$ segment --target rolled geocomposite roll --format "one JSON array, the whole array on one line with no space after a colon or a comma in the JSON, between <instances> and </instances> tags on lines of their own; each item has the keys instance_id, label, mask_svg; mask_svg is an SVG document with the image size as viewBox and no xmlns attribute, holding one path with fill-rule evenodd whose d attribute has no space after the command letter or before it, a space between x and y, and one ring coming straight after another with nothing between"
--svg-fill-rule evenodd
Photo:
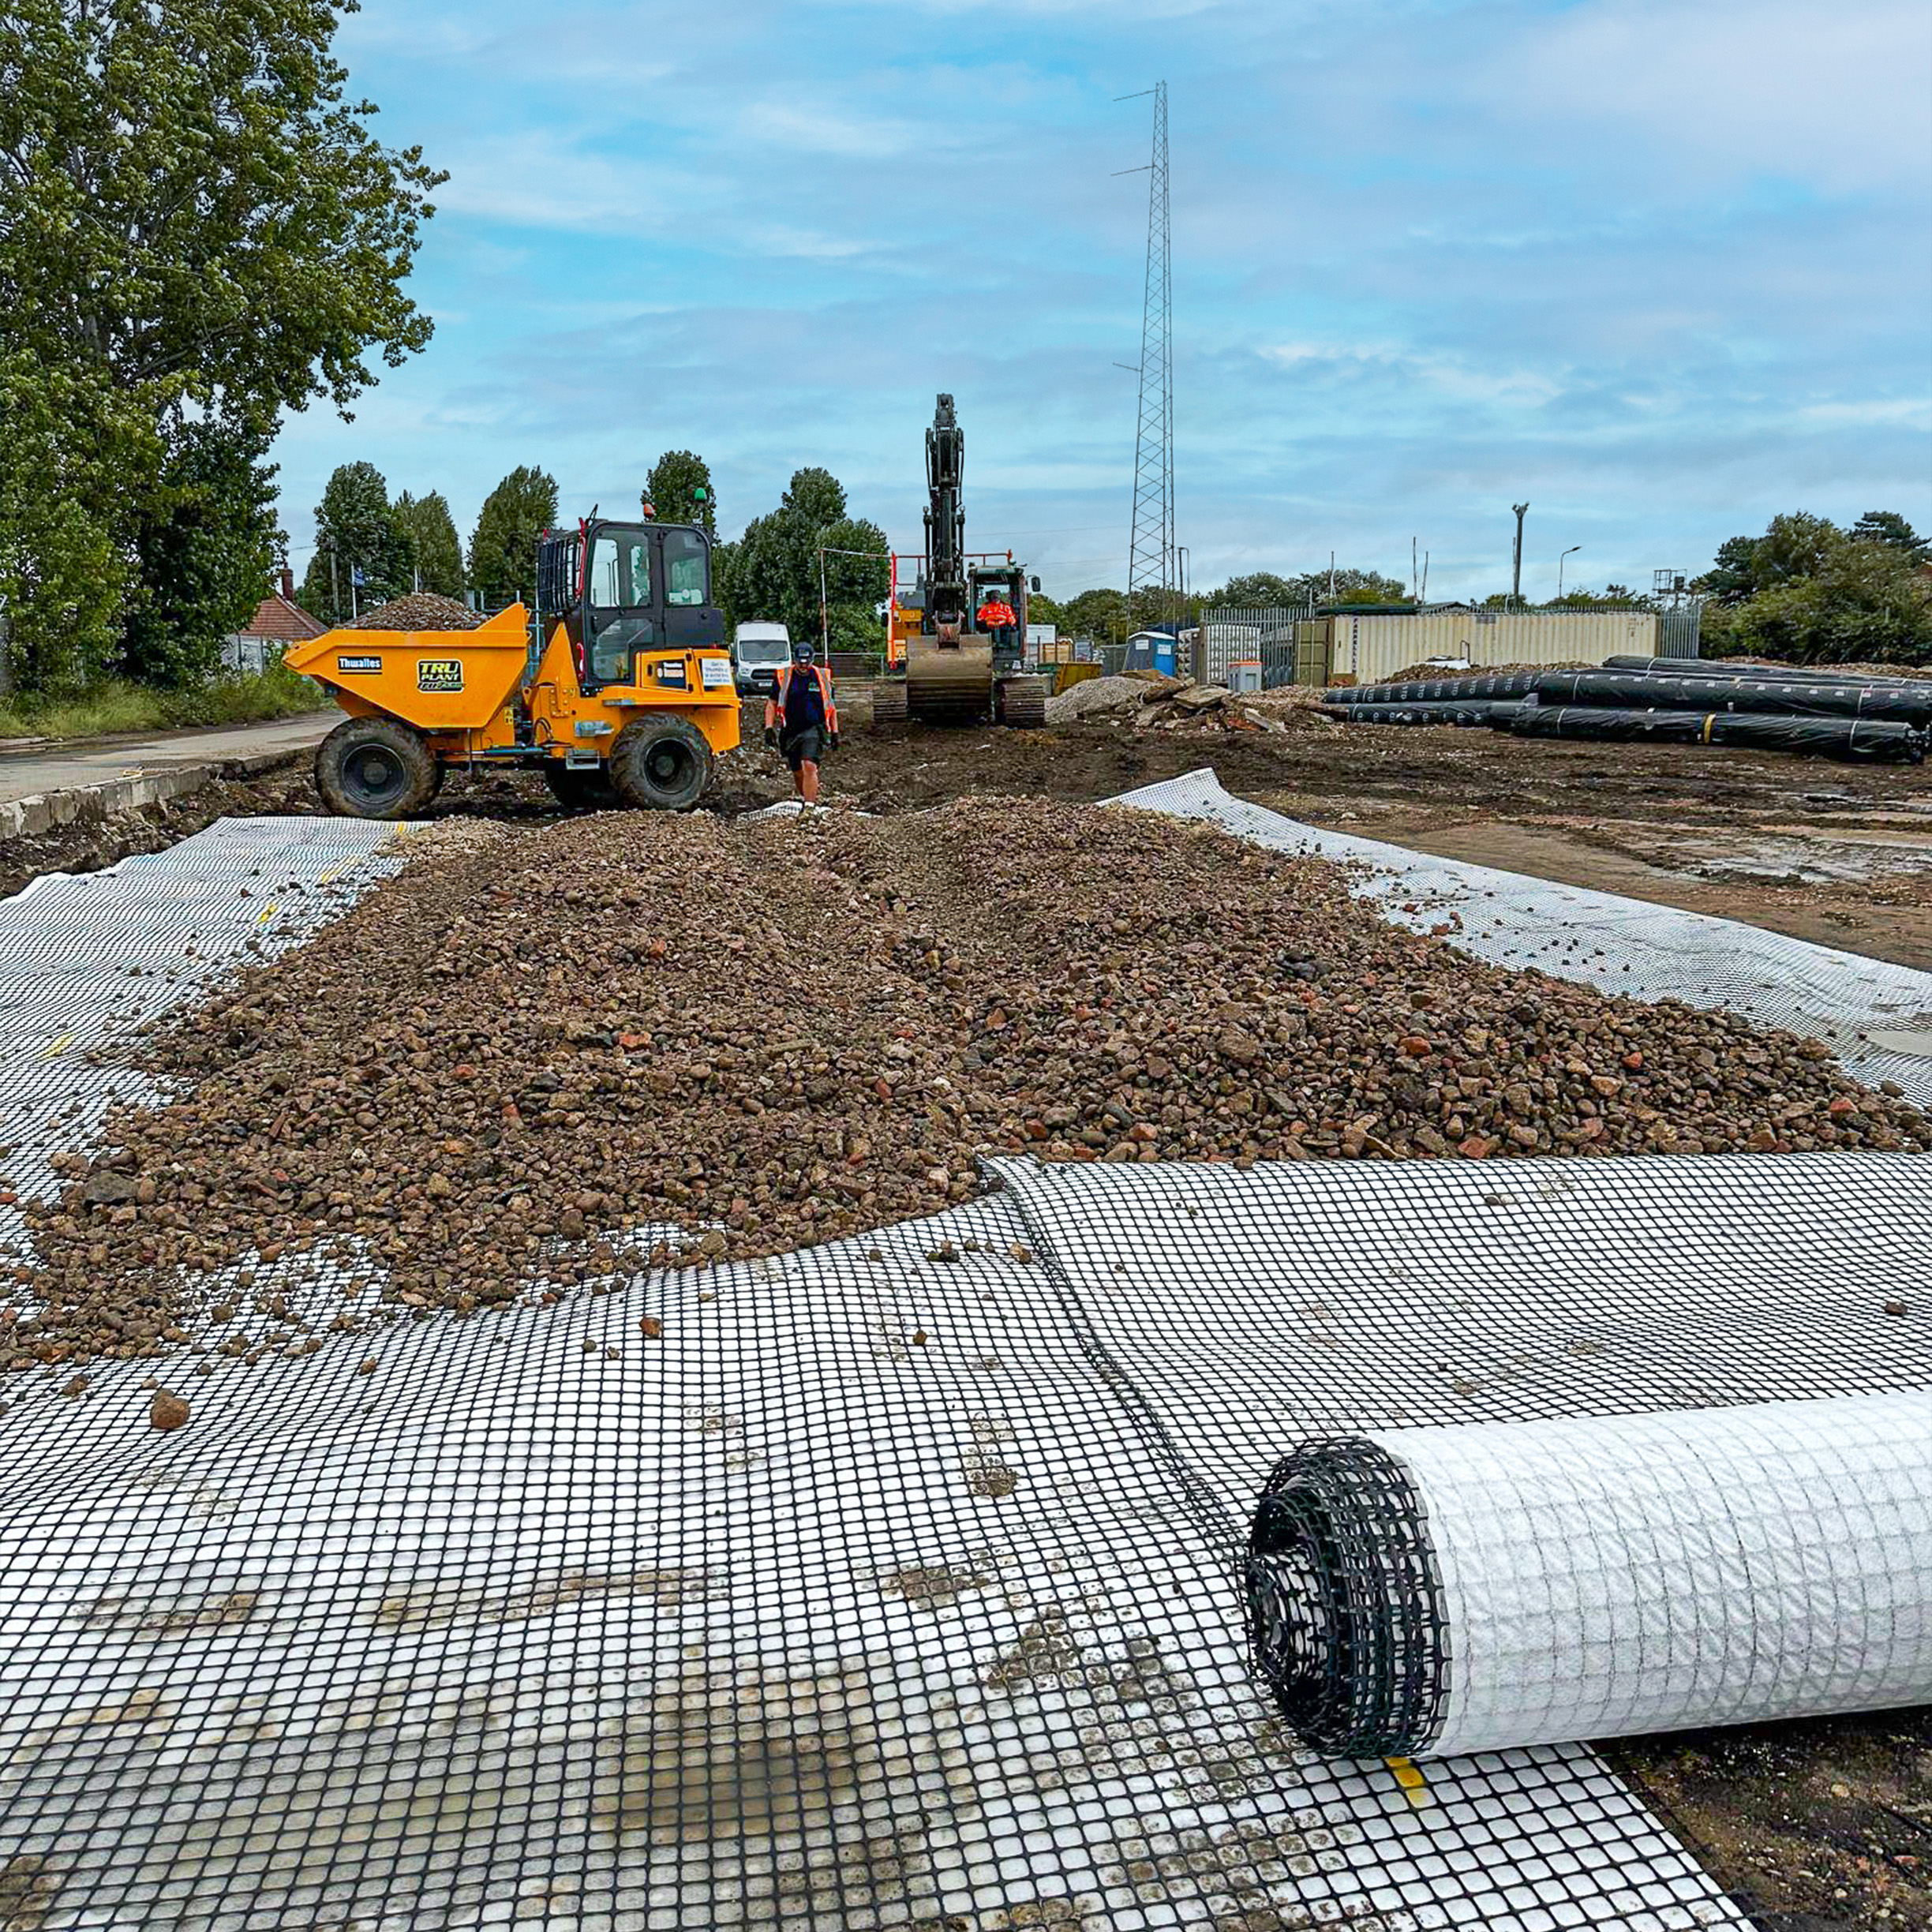
<instances>
[{"instance_id":1,"label":"rolled geocomposite roll","mask_svg":"<svg viewBox=\"0 0 1932 1932\"><path fill-rule=\"evenodd\" d=\"M1252 1524L1245 1578L1253 1659L1294 1730L1317 1747L1348 1756L1441 1756L1720 1724L1885 1709L1932 1701L1932 1394L1915 1391L1612 1417L1399 1429L1309 1443L1277 1465Z\"/></svg>"}]
</instances>

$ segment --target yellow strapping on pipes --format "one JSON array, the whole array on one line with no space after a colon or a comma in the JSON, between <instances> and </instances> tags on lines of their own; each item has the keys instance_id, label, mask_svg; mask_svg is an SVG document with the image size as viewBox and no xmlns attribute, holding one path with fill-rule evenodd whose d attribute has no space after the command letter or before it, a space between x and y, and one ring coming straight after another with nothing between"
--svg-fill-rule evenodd
<instances>
[{"instance_id":1,"label":"yellow strapping on pipes","mask_svg":"<svg viewBox=\"0 0 1932 1932\"><path fill-rule=\"evenodd\" d=\"M1707 714L1705 722L1702 735L1702 742L1707 744L1711 742L1712 732L1715 720L1715 714Z\"/></svg>"},{"instance_id":2,"label":"yellow strapping on pipes","mask_svg":"<svg viewBox=\"0 0 1932 1932\"><path fill-rule=\"evenodd\" d=\"M1420 1807L1430 1803L1423 1773L1407 1758L1391 1758L1383 1760L1412 1806Z\"/></svg>"}]
</instances>

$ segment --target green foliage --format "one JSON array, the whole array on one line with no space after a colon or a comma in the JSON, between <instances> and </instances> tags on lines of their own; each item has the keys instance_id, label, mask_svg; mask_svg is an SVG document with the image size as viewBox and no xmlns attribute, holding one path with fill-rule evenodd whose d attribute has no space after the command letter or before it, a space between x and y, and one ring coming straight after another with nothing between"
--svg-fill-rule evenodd
<instances>
[{"instance_id":1,"label":"green foliage","mask_svg":"<svg viewBox=\"0 0 1932 1932\"><path fill-rule=\"evenodd\" d=\"M558 492L555 478L534 466L519 466L504 477L483 502L470 541L467 568L470 585L479 592L486 608L496 608L519 601L530 607L534 604L536 551L539 538L558 522Z\"/></svg>"},{"instance_id":2,"label":"green foliage","mask_svg":"<svg viewBox=\"0 0 1932 1932\"><path fill-rule=\"evenodd\" d=\"M298 600L305 609L327 625L349 623L353 616L413 590L415 557L412 537L389 504L384 478L371 463L360 461L339 466L333 472L315 511L317 542ZM354 583L354 572L360 568L365 581L358 586Z\"/></svg>"},{"instance_id":3,"label":"green foliage","mask_svg":"<svg viewBox=\"0 0 1932 1932\"><path fill-rule=\"evenodd\" d=\"M1102 588L1087 590L1067 601L1062 607L1062 630L1074 638L1099 643L1121 642L1136 628L1125 593L1118 590Z\"/></svg>"},{"instance_id":4,"label":"green foliage","mask_svg":"<svg viewBox=\"0 0 1932 1932\"><path fill-rule=\"evenodd\" d=\"M820 466L805 466L795 472L781 500L781 510L800 519L804 525L818 530L837 522L845 515L847 500L844 487L829 471Z\"/></svg>"},{"instance_id":5,"label":"green foliage","mask_svg":"<svg viewBox=\"0 0 1932 1932\"><path fill-rule=\"evenodd\" d=\"M253 722L328 710L333 702L320 686L276 663L261 672L240 676L222 676L193 691L166 691L121 680L107 681L63 698L29 694L0 704L0 737L87 738L114 732L148 732Z\"/></svg>"},{"instance_id":6,"label":"green foliage","mask_svg":"<svg viewBox=\"0 0 1932 1932\"><path fill-rule=\"evenodd\" d=\"M1045 592L1029 593L1027 601L1027 620L1030 625L1052 625L1063 632L1067 627L1062 605Z\"/></svg>"},{"instance_id":7,"label":"green foliage","mask_svg":"<svg viewBox=\"0 0 1932 1932\"><path fill-rule=\"evenodd\" d=\"M1199 596L1194 600L1204 608L1268 608L1302 604L1306 602L1305 579L1289 580L1273 572L1262 571L1234 576L1221 587Z\"/></svg>"},{"instance_id":8,"label":"green foliage","mask_svg":"<svg viewBox=\"0 0 1932 1932\"><path fill-rule=\"evenodd\" d=\"M716 499L709 467L702 458L690 450L665 451L650 470L641 501L653 510L659 521L696 525L716 537Z\"/></svg>"},{"instance_id":9,"label":"green foliage","mask_svg":"<svg viewBox=\"0 0 1932 1932\"><path fill-rule=\"evenodd\" d=\"M414 577L421 590L460 601L466 588L462 548L446 499L437 491L417 499L405 491L398 496L391 507L392 519L410 541L413 553Z\"/></svg>"},{"instance_id":10,"label":"green foliage","mask_svg":"<svg viewBox=\"0 0 1932 1932\"><path fill-rule=\"evenodd\" d=\"M882 653L884 648L884 619L872 605L861 603L833 604L829 609L829 646L831 650L842 652Z\"/></svg>"},{"instance_id":11,"label":"green foliage","mask_svg":"<svg viewBox=\"0 0 1932 1932\"><path fill-rule=\"evenodd\" d=\"M825 555L823 564L826 603L832 608L863 612L873 642L839 648L873 648L883 631L883 620L873 615L888 593L890 554L886 534L874 522L846 516L844 489L827 470L816 467L797 470L777 509L752 521L724 562L727 590L721 600L732 622L751 620L783 621L794 638L819 635L821 552L862 552L863 556Z\"/></svg>"},{"instance_id":12,"label":"green foliage","mask_svg":"<svg viewBox=\"0 0 1932 1932\"><path fill-rule=\"evenodd\" d=\"M740 546L736 541L714 544L712 556L713 601L724 612L728 631L739 621L740 614L738 603L737 578Z\"/></svg>"},{"instance_id":13,"label":"green foliage","mask_svg":"<svg viewBox=\"0 0 1932 1932\"><path fill-rule=\"evenodd\" d=\"M1407 585L1373 571L1351 567L1321 568L1289 578L1267 571L1234 576L1220 588L1196 596L1192 601L1203 608L1302 608L1311 604L1407 603L1411 598Z\"/></svg>"},{"instance_id":14,"label":"green foliage","mask_svg":"<svg viewBox=\"0 0 1932 1932\"><path fill-rule=\"evenodd\" d=\"M154 436L150 425L124 408L104 384L67 365L42 369L26 353L0 346L0 614L6 620L9 672L21 690L69 695L101 676L118 646L120 613L133 578L133 560L112 517L114 477L148 459Z\"/></svg>"},{"instance_id":15,"label":"green foliage","mask_svg":"<svg viewBox=\"0 0 1932 1932\"><path fill-rule=\"evenodd\" d=\"M9 602L16 676L31 689L68 691L94 681L117 656L142 673L178 680L197 676L240 603L245 577L259 591L265 513L261 459L281 411L325 395L343 410L375 376L365 358L373 349L391 367L429 342L432 325L402 293L438 181L415 149L385 149L365 125L374 107L344 101L344 72L329 54L339 8L315 0L172 0L163 8L122 0L17 0L0 15L0 371L33 371L31 395L2 375L6 431L0 474L0 593Z\"/></svg>"},{"instance_id":16,"label":"green foliage","mask_svg":"<svg viewBox=\"0 0 1932 1932\"><path fill-rule=\"evenodd\" d=\"M374 107L344 100L345 71L330 56L338 9L318 0L170 0L166 7L84 0L17 0L0 18L1 281L9 328L50 363L90 365L108 373L116 388L143 395L154 417L184 397L265 428L274 411L327 395L341 407L375 378L362 358L373 346L391 367L429 342L432 324L402 293L433 188L445 178L425 166L419 149L385 149L365 125Z\"/></svg>"},{"instance_id":17,"label":"green foliage","mask_svg":"<svg viewBox=\"0 0 1932 1932\"><path fill-rule=\"evenodd\" d=\"M1844 533L1822 518L1801 513L1775 518L1760 539L1732 538L1721 548L1715 569L1699 582L1716 597L1703 614L1702 648L1708 656L1760 655L1793 663L1898 662L1915 665L1932 663L1932 594L1908 524L1873 513L1863 523L1877 536Z\"/></svg>"},{"instance_id":18,"label":"green foliage","mask_svg":"<svg viewBox=\"0 0 1932 1932\"><path fill-rule=\"evenodd\" d=\"M264 435L205 419L171 425L170 445L155 485L137 507L133 535L140 560L138 589L129 608L121 660L126 674L137 680L176 689L200 686L218 669L223 641L246 623L266 589L278 539L273 502L274 466L263 460L268 440Z\"/></svg>"},{"instance_id":19,"label":"green foliage","mask_svg":"<svg viewBox=\"0 0 1932 1932\"><path fill-rule=\"evenodd\" d=\"M1919 537L1903 515L1893 511L1867 511L1853 526L1850 534L1856 541L1885 543L1902 549L1915 560L1923 563L1932 556L1932 537Z\"/></svg>"}]
</instances>

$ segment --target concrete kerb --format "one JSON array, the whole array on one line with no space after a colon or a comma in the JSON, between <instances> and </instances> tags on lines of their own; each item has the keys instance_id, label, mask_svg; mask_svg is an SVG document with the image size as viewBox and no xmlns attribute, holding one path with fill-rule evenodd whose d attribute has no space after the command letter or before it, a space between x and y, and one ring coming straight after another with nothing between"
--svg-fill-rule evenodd
<instances>
[{"instance_id":1,"label":"concrete kerb","mask_svg":"<svg viewBox=\"0 0 1932 1932\"><path fill-rule=\"evenodd\" d=\"M95 821L163 802L218 781L251 777L297 764L309 754L305 750L280 749L216 761L172 766L0 802L0 839L36 835L82 821Z\"/></svg>"}]
</instances>

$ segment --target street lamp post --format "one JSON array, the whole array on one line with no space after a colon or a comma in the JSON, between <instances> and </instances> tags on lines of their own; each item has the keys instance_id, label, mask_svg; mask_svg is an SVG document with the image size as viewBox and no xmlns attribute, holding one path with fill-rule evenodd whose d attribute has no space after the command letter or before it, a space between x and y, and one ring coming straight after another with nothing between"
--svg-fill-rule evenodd
<instances>
[{"instance_id":1,"label":"street lamp post","mask_svg":"<svg viewBox=\"0 0 1932 1932\"><path fill-rule=\"evenodd\" d=\"M1559 556L1559 575L1558 601L1560 601L1563 595L1563 581L1564 561L1569 555L1573 554L1582 547L1579 545L1571 547Z\"/></svg>"}]
</instances>

